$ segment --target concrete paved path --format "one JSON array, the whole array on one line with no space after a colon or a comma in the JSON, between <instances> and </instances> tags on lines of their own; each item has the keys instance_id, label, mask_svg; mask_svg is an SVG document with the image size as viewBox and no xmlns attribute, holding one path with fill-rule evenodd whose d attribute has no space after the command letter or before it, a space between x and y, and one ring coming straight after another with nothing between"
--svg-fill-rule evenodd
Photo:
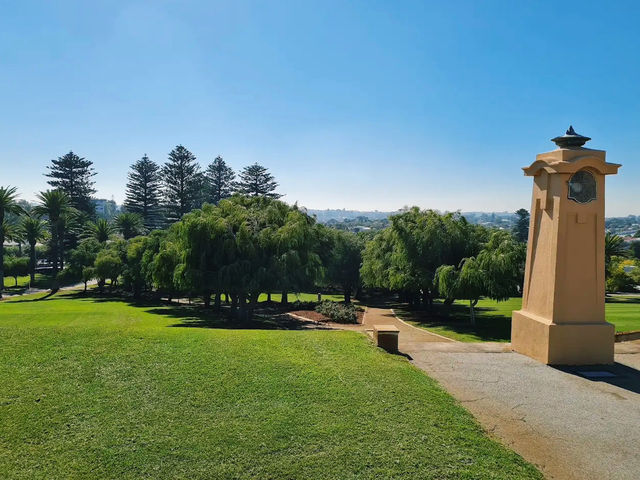
<instances>
[{"instance_id":1,"label":"concrete paved path","mask_svg":"<svg viewBox=\"0 0 640 480\"><path fill-rule=\"evenodd\" d=\"M640 342L616 343L616 364L612 366L564 369L549 367L510 351L510 345L502 343L465 343L448 340L399 321L389 309L370 308L365 316L365 327L377 324L393 324L400 329L399 350L410 357L412 362L436 380L474 414L487 431L541 469L547 478L575 480L640 479ZM605 371L614 376L589 378L593 371Z\"/></svg>"}]
</instances>

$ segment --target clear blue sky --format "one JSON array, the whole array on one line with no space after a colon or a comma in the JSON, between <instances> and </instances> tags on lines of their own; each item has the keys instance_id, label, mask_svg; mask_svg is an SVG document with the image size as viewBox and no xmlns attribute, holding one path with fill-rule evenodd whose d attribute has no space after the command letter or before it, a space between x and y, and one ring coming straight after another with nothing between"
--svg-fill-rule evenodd
<instances>
[{"instance_id":1,"label":"clear blue sky","mask_svg":"<svg viewBox=\"0 0 640 480\"><path fill-rule=\"evenodd\" d=\"M27 200L46 187L45 165L70 150L95 161L98 196L122 201L128 166L146 152L156 162L164 162L170 149L180 143L194 152L203 166L220 154L236 169L255 161L271 168L288 200L311 208L394 209L407 205L453 210L513 210L530 205L531 182L519 168L532 162L536 153L556 148L549 140L572 124L578 132L594 138L587 146L608 150L608 160L624 164L618 176L607 178L608 215L640 214L638 198L640 134L640 2L474 1L244 1L154 2L0 1L0 185L16 185Z\"/></svg>"}]
</instances>

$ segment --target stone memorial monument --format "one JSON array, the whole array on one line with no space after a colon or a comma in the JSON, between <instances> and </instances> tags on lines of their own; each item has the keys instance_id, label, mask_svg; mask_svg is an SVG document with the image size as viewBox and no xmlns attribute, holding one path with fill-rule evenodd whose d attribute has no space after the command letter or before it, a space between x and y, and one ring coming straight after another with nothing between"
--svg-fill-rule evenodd
<instances>
[{"instance_id":1,"label":"stone memorial monument","mask_svg":"<svg viewBox=\"0 0 640 480\"><path fill-rule=\"evenodd\" d=\"M589 149L583 146L590 138L577 134L571 126L566 134L551 140L559 147L551 152L539 154L530 166L523 168L525 175L534 178L522 308L512 313L512 349L547 364L568 365L611 364L614 360L614 326L605 321L605 175L616 174L620 165L605 162L606 151Z\"/></svg>"}]
</instances>

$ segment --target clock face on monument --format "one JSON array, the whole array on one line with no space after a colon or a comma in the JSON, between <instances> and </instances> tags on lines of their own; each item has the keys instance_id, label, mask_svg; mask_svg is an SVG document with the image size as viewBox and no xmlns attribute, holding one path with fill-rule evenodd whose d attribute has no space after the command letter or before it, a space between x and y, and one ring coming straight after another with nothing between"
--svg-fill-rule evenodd
<instances>
[{"instance_id":1,"label":"clock face on monument","mask_svg":"<svg viewBox=\"0 0 640 480\"><path fill-rule=\"evenodd\" d=\"M571 177L568 183L568 198L578 203L585 204L590 202L596 199L596 180L592 173L586 170L580 170Z\"/></svg>"}]
</instances>

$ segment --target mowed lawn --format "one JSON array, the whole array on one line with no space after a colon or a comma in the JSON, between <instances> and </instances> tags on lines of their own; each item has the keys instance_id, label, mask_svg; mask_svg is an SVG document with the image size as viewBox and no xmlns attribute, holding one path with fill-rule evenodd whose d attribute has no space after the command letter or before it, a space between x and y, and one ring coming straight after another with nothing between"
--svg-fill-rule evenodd
<instances>
[{"instance_id":1,"label":"mowed lawn","mask_svg":"<svg viewBox=\"0 0 640 480\"><path fill-rule=\"evenodd\" d=\"M96 478L316 479L385 478L419 479L542 478L535 468L485 435L473 418L431 379L408 363L404 357L388 354L374 347L364 335L353 332L274 329L279 323L265 322L265 329L238 329L189 307L137 306L121 301L83 297L65 293L34 302L33 297L0 301L0 477L13 479Z\"/></svg>"},{"instance_id":2,"label":"mowed lawn","mask_svg":"<svg viewBox=\"0 0 640 480\"><path fill-rule=\"evenodd\" d=\"M512 311L520 309L522 300L519 296L500 302L487 299L480 299L476 308L476 327L471 327L470 322L468 301L456 301L447 311L441 303L436 303L434 312L416 311L401 308L397 310L398 315L405 320L439 334L456 340L468 342L491 341L506 342L510 341ZM640 296L613 296L606 299L605 310L606 320L615 325L617 332L640 330Z\"/></svg>"}]
</instances>

